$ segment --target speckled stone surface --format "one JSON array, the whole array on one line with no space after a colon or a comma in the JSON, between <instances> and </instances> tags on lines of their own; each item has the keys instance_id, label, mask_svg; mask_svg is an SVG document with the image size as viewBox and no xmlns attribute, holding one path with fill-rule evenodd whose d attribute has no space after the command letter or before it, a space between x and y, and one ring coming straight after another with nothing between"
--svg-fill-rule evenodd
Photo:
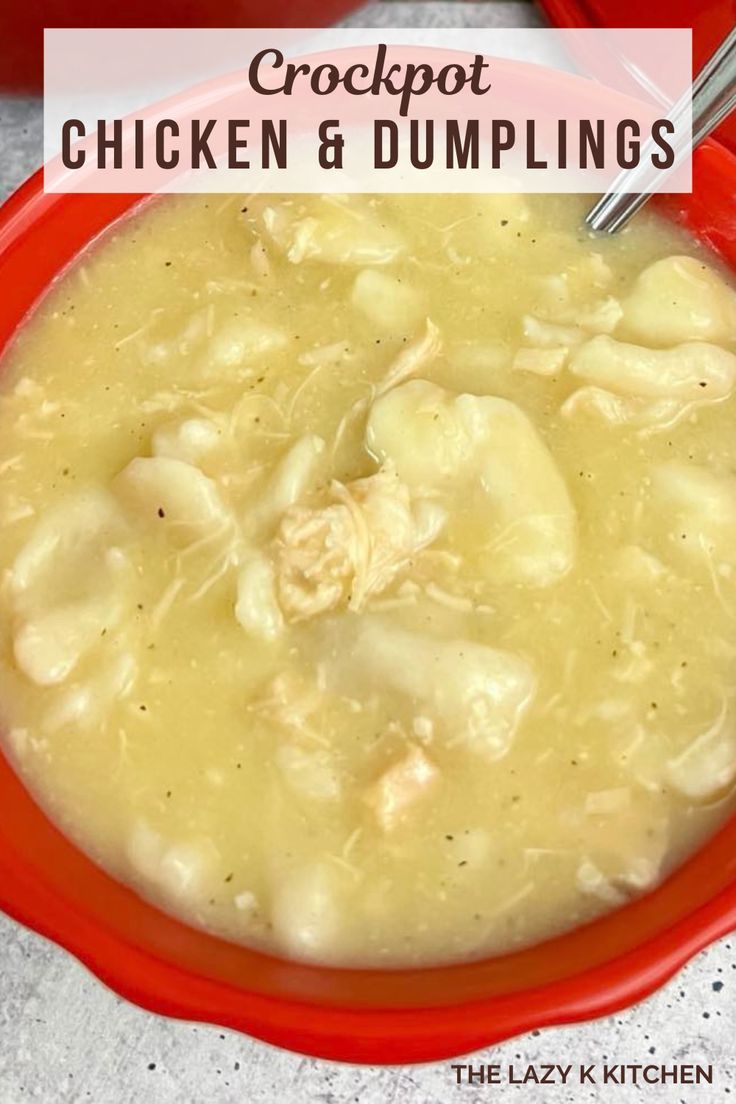
<instances>
[{"instance_id":1,"label":"speckled stone surface","mask_svg":"<svg viewBox=\"0 0 736 1104\"><path fill-rule=\"evenodd\" d=\"M638 1104L650 1099L669 1104L736 1102L736 940L725 940L702 954L658 994L632 1010L594 1023L539 1032L473 1055L472 1063L514 1064L518 1071L529 1063L593 1064L614 1063L697 1063L714 1066L713 1086L559 1085L457 1085L449 1062L398 1068L355 1067L305 1059L216 1028L162 1020L121 1001L64 952L0 916L0 1104L84 1102L95 1104L320 1104L432 1104L528 1101L538 1104L610 1100L614 1104ZM375 3L350 18L355 25L536 25L540 17L525 3L455 3ZM39 164L41 153L41 110L39 100L0 97L0 196L4 197Z\"/></svg>"}]
</instances>

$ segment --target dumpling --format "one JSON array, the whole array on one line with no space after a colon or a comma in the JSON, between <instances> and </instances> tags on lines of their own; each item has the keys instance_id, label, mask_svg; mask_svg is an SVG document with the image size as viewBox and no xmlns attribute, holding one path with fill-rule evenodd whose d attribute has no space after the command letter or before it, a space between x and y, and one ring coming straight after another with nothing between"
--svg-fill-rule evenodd
<instances>
[{"instance_id":1,"label":"dumpling","mask_svg":"<svg viewBox=\"0 0 736 1104\"><path fill-rule=\"evenodd\" d=\"M405 334L412 331L422 318L422 299L418 292L405 281L380 269L366 268L359 272L353 285L351 296L351 302L365 317L370 323L386 333Z\"/></svg>"},{"instance_id":2,"label":"dumpling","mask_svg":"<svg viewBox=\"0 0 736 1104\"><path fill-rule=\"evenodd\" d=\"M664 549L688 557L713 557L716 561L731 564L736 563L736 476L731 474L718 474L705 467L682 461L672 461L654 466L651 478L652 501L654 510L649 522L654 534L664 540Z\"/></svg>"},{"instance_id":3,"label":"dumpling","mask_svg":"<svg viewBox=\"0 0 736 1104\"><path fill-rule=\"evenodd\" d=\"M159 525L175 545L186 545L197 539L225 529L233 519L221 499L215 483L192 464L167 457L135 457L116 477L112 486L131 513L148 525Z\"/></svg>"},{"instance_id":4,"label":"dumpling","mask_svg":"<svg viewBox=\"0 0 736 1104\"><path fill-rule=\"evenodd\" d=\"M128 566L124 552L111 544L126 533L126 525L119 507L112 496L103 491L89 490L66 499L41 520L16 558L9 575L9 591L13 625L13 653L18 668L37 685L50 686L63 682L106 630L116 627L123 613L125 593L120 571Z\"/></svg>"},{"instance_id":5,"label":"dumpling","mask_svg":"<svg viewBox=\"0 0 736 1104\"><path fill-rule=\"evenodd\" d=\"M675 255L654 262L639 275L629 296L623 301L623 317L620 329L629 337L647 344L674 345L695 340L733 344L736 340L736 292L714 270L695 258Z\"/></svg>"},{"instance_id":6,"label":"dumpling","mask_svg":"<svg viewBox=\"0 0 736 1104\"><path fill-rule=\"evenodd\" d=\"M698 404L671 398L648 399L630 395L622 395L594 386L584 386L573 392L561 406L561 413L568 418L584 416L612 426L635 427L643 433L661 432L675 425Z\"/></svg>"},{"instance_id":7,"label":"dumpling","mask_svg":"<svg viewBox=\"0 0 736 1104\"><path fill-rule=\"evenodd\" d=\"M569 367L573 374L596 386L621 394L653 399L668 398L686 401L713 401L730 396L736 382L736 355L715 345L699 342L690 342L668 349L652 349L621 342L605 335L599 335L586 342L573 353Z\"/></svg>"},{"instance_id":8,"label":"dumpling","mask_svg":"<svg viewBox=\"0 0 736 1104\"><path fill-rule=\"evenodd\" d=\"M321 471L325 452L325 443L323 439L313 434L306 434L295 442L277 464L258 503L254 506L250 520L258 526L266 526L275 524L286 510L300 501L304 494L313 487Z\"/></svg>"},{"instance_id":9,"label":"dumpling","mask_svg":"<svg viewBox=\"0 0 736 1104\"><path fill-rule=\"evenodd\" d=\"M157 457L165 457L201 467L205 465L222 444L222 431L214 421L206 418L183 418L161 424L154 432L152 438L152 454Z\"/></svg>"},{"instance_id":10,"label":"dumpling","mask_svg":"<svg viewBox=\"0 0 736 1104\"><path fill-rule=\"evenodd\" d=\"M43 716L42 727L44 731L54 732L71 725L78 730L89 730L103 723L113 704L127 697L134 687L138 671L136 659L131 651L116 651L110 658L101 662L98 672L84 680L64 687Z\"/></svg>"},{"instance_id":11,"label":"dumpling","mask_svg":"<svg viewBox=\"0 0 736 1104\"><path fill-rule=\"evenodd\" d=\"M223 369L229 369L240 375L249 373L254 362L263 356L283 348L287 341L286 335L279 330L260 321L244 318L234 318L219 326L210 339L203 355L202 368L204 374L220 375Z\"/></svg>"},{"instance_id":12,"label":"dumpling","mask_svg":"<svg viewBox=\"0 0 736 1104\"><path fill-rule=\"evenodd\" d=\"M413 704L420 705L422 714L434 718L469 747L490 759L500 758L508 751L520 721L535 692L535 674L529 662L519 655L466 640L442 640L409 631L382 618L366 617L361 620L343 662L373 679L377 684L388 687L410 699Z\"/></svg>"},{"instance_id":13,"label":"dumpling","mask_svg":"<svg viewBox=\"0 0 736 1104\"><path fill-rule=\"evenodd\" d=\"M326 862L315 861L290 870L284 870L272 893L271 910L271 921L276 938L283 949L298 959L323 961L340 955L339 937L343 920L339 897L337 871Z\"/></svg>"},{"instance_id":14,"label":"dumpling","mask_svg":"<svg viewBox=\"0 0 736 1104\"><path fill-rule=\"evenodd\" d=\"M575 511L564 481L550 453L528 417L517 405L501 397L451 393L425 380L411 380L378 398L371 408L366 431L366 447L381 461L391 461L402 480L419 492L440 494L451 489L478 496L473 501L474 519L485 541L478 555L480 571L499 583L509 582L543 586L556 582L571 568L575 556L577 523Z\"/></svg>"},{"instance_id":15,"label":"dumpling","mask_svg":"<svg viewBox=\"0 0 736 1104\"><path fill-rule=\"evenodd\" d=\"M17 665L26 676L38 685L49 686L63 682L73 670L84 654L98 642L103 631L116 625L121 613L121 604L112 596L82 600L48 609L40 609L22 620L14 633L13 650Z\"/></svg>"},{"instance_id":16,"label":"dumpling","mask_svg":"<svg viewBox=\"0 0 736 1104\"><path fill-rule=\"evenodd\" d=\"M25 592L33 590L35 599L39 599L43 591L50 590L52 596L69 586L75 587L81 579L88 579L91 565L99 562L101 553L124 533L126 526L119 506L112 495L102 490L90 489L64 499L58 506L47 512L37 525L14 561L10 574L10 590L19 600Z\"/></svg>"},{"instance_id":17,"label":"dumpling","mask_svg":"<svg viewBox=\"0 0 736 1104\"><path fill-rule=\"evenodd\" d=\"M127 844L127 858L133 872L151 888L162 890L167 895L196 903L205 892L217 868L217 850L209 840L189 840L177 842L167 841L145 821L140 819L134 825Z\"/></svg>"},{"instance_id":18,"label":"dumpling","mask_svg":"<svg viewBox=\"0 0 736 1104\"><path fill-rule=\"evenodd\" d=\"M250 557L240 569L237 582L237 596L235 606L235 618L249 635L268 641L276 640L284 628L284 618L277 600L276 589L276 574L272 560L264 554L257 554Z\"/></svg>"},{"instance_id":19,"label":"dumpling","mask_svg":"<svg viewBox=\"0 0 736 1104\"><path fill-rule=\"evenodd\" d=\"M715 800L723 796L736 780L736 730L724 707L712 726L700 735L678 755L668 760L666 764L666 776L671 785L688 798L695 800Z\"/></svg>"}]
</instances>

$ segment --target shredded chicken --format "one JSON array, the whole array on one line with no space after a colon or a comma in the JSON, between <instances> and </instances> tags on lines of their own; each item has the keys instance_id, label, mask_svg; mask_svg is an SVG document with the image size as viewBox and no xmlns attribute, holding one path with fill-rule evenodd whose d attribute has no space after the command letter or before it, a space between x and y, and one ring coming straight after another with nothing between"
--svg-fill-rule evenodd
<instances>
[{"instance_id":1,"label":"shredded chicken","mask_svg":"<svg viewBox=\"0 0 736 1104\"><path fill-rule=\"evenodd\" d=\"M332 502L323 508L295 506L284 514L275 542L279 603L288 621L304 620L335 608L345 602L352 611L361 611L370 597L384 591L402 570L410 564L414 555L433 541L444 523L444 512L427 500L412 501L410 493L391 467L385 466L374 475L346 485L333 480L330 491Z\"/></svg>"},{"instance_id":2,"label":"shredded chicken","mask_svg":"<svg viewBox=\"0 0 736 1104\"><path fill-rule=\"evenodd\" d=\"M365 801L372 810L382 829L388 832L396 828L412 806L429 795L441 777L438 769L417 744L409 744L406 752L402 758L386 770L365 794Z\"/></svg>"},{"instance_id":3,"label":"shredded chicken","mask_svg":"<svg viewBox=\"0 0 736 1104\"><path fill-rule=\"evenodd\" d=\"M376 397L384 394L409 378L416 375L437 357L441 349L441 337L439 328L427 317L425 332L422 338L410 345L400 353L376 389Z\"/></svg>"}]
</instances>

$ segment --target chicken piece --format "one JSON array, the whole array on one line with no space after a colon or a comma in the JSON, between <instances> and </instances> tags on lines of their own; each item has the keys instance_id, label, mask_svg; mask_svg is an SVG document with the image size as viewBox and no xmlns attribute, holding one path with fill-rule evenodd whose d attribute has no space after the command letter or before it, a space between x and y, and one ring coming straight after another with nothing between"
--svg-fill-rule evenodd
<instances>
[{"instance_id":1,"label":"chicken piece","mask_svg":"<svg viewBox=\"0 0 736 1104\"><path fill-rule=\"evenodd\" d=\"M287 671L273 678L269 685L267 696L249 703L249 711L260 715L292 735L303 737L313 743L320 744L322 740L317 724L313 724L313 720L323 711L325 702L324 693L316 684L310 684L299 678L293 672Z\"/></svg>"},{"instance_id":2,"label":"chicken piece","mask_svg":"<svg viewBox=\"0 0 736 1104\"><path fill-rule=\"evenodd\" d=\"M532 666L521 656L466 640L441 640L408 631L381 618L363 617L348 649L345 662L356 672L408 697L424 714L437 719L449 735L491 760L500 758L508 751L522 717L535 692L536 681Z\"/></svg>"},{"instance_id":3,"label":"chicken piece","mask_svg":"<svg viewBox=\"0 0 736 1104\"><path fill-rule=\"evenodd\" d=\"M567 488L553 458L529 419L517 405L499 397L451 393L425 380L411 380L376 400L371 409L366 430L366 446L379 461L393 463L401 480L420 493L460 495L466 502L473 494L473 512L484 543L478 550L478 569L495 582L547 586L559 580L572 566L576 552L577 519Z\"/></svg>"},{"instance_id":4,"label":"chicken piece","mask_svg":"<svg viewBox=\"0 0 736 1104\"><path fill-rule=\"evenodd\" d=\"M222 501L214 482L191 464L167 457L136 457L118 474L113 482L114 489L131 512L147 524L160 526L172 542L180 546L185 546L200 538L224 531L232 522L232 517Z\"/></svg>"},{"instance_id":5,"label":"chicken piece","mask_svg":"<svg viewBox=\"0 0 736 1104\"><path fill-rule=\"evenodd\" d=\"M428 797L439 781L440 772L418 745L410 743L403 757L384 772L365 794L364 799L371 809L383 831L390 832L396 829L416 803Z\"/></svg>"},{"instance_id":6,"label":"chicken piece","mask_svg":"<svg viewBox=\"0 0 736 1104\"><path fill-rule=\"evenodd\" d=\"M275 554L279 604L289 621L305 620L345 603L355 612L362 610L368 599L386 589L417 553L436 538L445 520L444 512L428 501L412 502L410 492L388 465L374 475L347 485L334 481L331 488L332 504L321 508L293 507L284 514L275 542Z\"/></svg>"},{"instance_id":7,"label":"chicken piece","mask_svg":"<svg viewBox=\"0 0 736 1104\"><path fill-rule=\"evenodd\" d=\"M270 238L292 264L299 264L306 260L314 260L330 264L353 266L384 265L394 260L403 252L404 243L397 233L373 213L365 202L356 197L323 196L315 198L310 206L315 213L307 214L304 206L284 203L264 209L262 217L264 229Z\"/></svg>"},{"instance_id":8,"label":"chicken piece","mask_svg":"<svg viewBox=\"0 0 736 1104\"><path fill-rule=\"evenodd\" d=\"M615 330L623 315L623 310L619 300L609 295L578 315L577 320L580 327L591 334L610 334Z\"/></svg>"},{"instance_id":9,"label":"chicken piece","mask_svg":"<svg viewBox=\"0 0 736 1104\"><path fill-rule=\"evenodd\" d=\"M289 789L298 796L321 802L339 800L342 795L343 781L333 753L325 748L303 747L296 743L288 743L278 747L275 754L275 762Z\"/></svg>"},{"instance_id":10,"label":"chicken piece","mask_svg":"<svg viewBox=\"0 0 736 1104\"><path fill-rule=\"evenodd\" d=\"M669 256L648 266L638 277L631 292L623 304L622 331L631 338L650 344L669 346L696 340L732 344L736 341L736 291L719 275L701 261L687 256Z\"/></svg>"},{"instance_id":11,"label":"chicken piece","mask_svg":"<svg viewBox=\"0 0 736 1104\"><path fill-rule=\"evenodd\" d=\"M586 337L585 332L578 326L572 325L566 326L540 319L528 314L522 317L522 329L524 338L528 345L541 349L556 349L562 347L572 348L582 343Z\"/></svg>"},{"instance_id":12,"label":"chicken piece","mask_svg":"<svg viewBox=\"0 0 736 1104\"><path fill-rule=\"evenodd\" d=\"M351 302L366 318L371 324L388 334L410 334L422 317L422 299L418 292L403 280L378 269L367 268L360 271L356 277L351 294Z\"/></svg>"},{"instance_id":13,"label":"chicken piece","mask_svg":"<svg viewBox=\"0 0 736 1104\"><path fill-rule=\"evenodd\" d=\"M617 341L605 334L590 339L573 353L569 366L572 373L594 385L621 394L653 399L678 399L682 401L715 401L730 396L736 381L736 355L717 346L700 342L685 343L670 349L652 349Z\"/></svg>"},{"instance_id":14,"label":"chicken piece","mask_svg":"<svg viewBox=\"0 0 736 1104\"><path fill-rule=\"evenodd\" d=\"M380 396L396 387L410 377L415 375L434 360L438 356L442 346L441 336L438 327L427 317L424 335L402 350L375 389L375 395Z\"/></svg>"},{"instance_id":15,"label":"chicken piece","mask_svg":"<svg viewBox=\"0 0 736 1104\"><path fill-rule=\"evenodd\" d=\"M514 357L512 365L513 370L518 371L530 372L541 376L550 377L557 375L565 367L569 354L569 349L565 347L555 348L522 348L518 350Z\"/></svg>"},{"instance_id":16,"label":"chicken piece","mask_svg":"<svg viewBox=\"0 0 736 1104\"><path fill-rule=\"evenodd\" d=\"M279 638L284 626L284 619L276 595L276 579L274 565L269 557L257 554L250 557L240 569L238 576L235 615L236 619L249 635L271 642Z\"/></svg>"},{"instance_id":17,"label":"chicken piece","mask_svg":"<svg viewBox=\"0 0 736 1104\"><path fill-rule=\"evenodd\" d=\"M578 326L565 326L539 319L532 315L524 315L522 319L522 327L525 346L519 349L515 355L512 366L514 370L530 372L543 376L553 376L559 373L566 364L571 350L585 340L586 333Z\"/></svg>"}]
</instances>

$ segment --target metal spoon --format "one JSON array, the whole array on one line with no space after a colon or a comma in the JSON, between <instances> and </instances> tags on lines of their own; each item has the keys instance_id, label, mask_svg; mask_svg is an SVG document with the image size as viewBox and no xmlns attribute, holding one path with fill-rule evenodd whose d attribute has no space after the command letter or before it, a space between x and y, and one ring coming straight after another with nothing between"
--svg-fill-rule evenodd
<instances>
[{"instance_id":1,"label":"metal spoon","mask_svg":"<svg viewBox=\"0 0 736 1104\"><path fill-rule=\"evenodd\" d=\"M692 138L688 148L695 149L736 106L736 28L734 28L700 70L692 86ZM624 227L629 220L650 198L651 192L636 190L638 185L664 180L662 170L654 169L643 156L638 167L621 173L614 183L612 190L603 195L586 216L585 223L594 230L613 234ZM674 105L669 117L676 123L681 119L688 106L689 96L685 96ZM628 190L624 192L615 190L625 183ZM679 157L685 151L680 150L676 153L675 166Z\"/></svg>"}]
</instances>

